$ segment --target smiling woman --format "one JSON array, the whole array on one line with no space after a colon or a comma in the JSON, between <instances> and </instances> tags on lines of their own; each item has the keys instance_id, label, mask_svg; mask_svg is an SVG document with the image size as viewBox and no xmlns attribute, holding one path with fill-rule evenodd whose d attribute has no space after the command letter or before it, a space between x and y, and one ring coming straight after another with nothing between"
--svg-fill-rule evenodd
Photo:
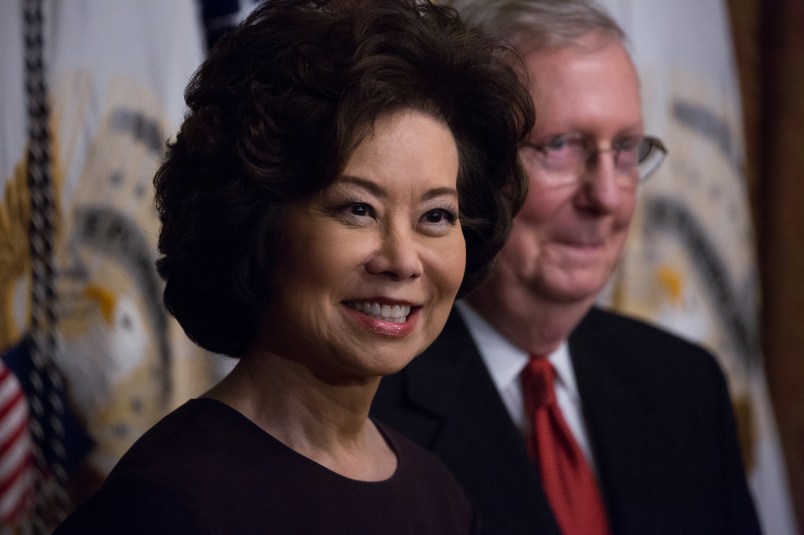
<instances>
[{"instance_id":1,"label":"smiling woman","mask_svg":"<svg viewBox=\"0 0 804 535\"><path fill-rule=\"evenodd\" d=\"M278 355L289 355L298 362L320 361L316 369L329 369L333 379L349 380L359 376L374 384L380 376L396 372L433 341L442 328L464 275L465 243L458 218L459 200L457 187L458 159L456 143L448 127L438 119L421 112L405 110L378 117L372 132L354 150L341 175L319 194L299 202L285 217L281 261L277 266L274 281L276 298L267 306L254 348ZM280 363L281 359L265 358L263 362Z\"/></svg>"},{"instance_id":2,"label":"smiling woman","mask_svg":"<svg viewBox=\"0 0 804 535\"><path fill-rule=\"evenodd\" d=\"M115 467L102 489L60 527L57 533L474 533L480 523L463 492L436 459L397 433L369 419L368 411L381 377L400 370L431 343L443 327L455 297L470 290L486 276L524 198L527 183L516 157L533 124L532 100L519 80L521 61L510 49L463 25L453 10L416 0L332 1L278 0L264 3L236 30L218 42L187 88L188 115L154 180L161 223L159 272L166 282L164 304L201 347L239 359L232 372L208 392L175 410L143 436Z\"/></svg>"}]
</instances>

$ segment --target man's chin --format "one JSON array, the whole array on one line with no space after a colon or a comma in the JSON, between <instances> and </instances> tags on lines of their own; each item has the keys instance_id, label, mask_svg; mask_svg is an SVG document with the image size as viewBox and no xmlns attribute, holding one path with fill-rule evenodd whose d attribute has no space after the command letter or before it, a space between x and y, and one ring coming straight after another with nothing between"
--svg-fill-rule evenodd
<instances>
[{"instance_id":1,"label":"man's chin","mask_svg":"<svg viewBox=\"0 0 804 535\"><path fill-rule=\"evenodd\" d=\"M606 280L598 276L592 277L579 277L565 278L559 281L547 281L542 286L542 291L549 299L558 303L567 304L577 304L581 305L594 303L598 295L606 284Z\"/></svg>"}]
</instances>

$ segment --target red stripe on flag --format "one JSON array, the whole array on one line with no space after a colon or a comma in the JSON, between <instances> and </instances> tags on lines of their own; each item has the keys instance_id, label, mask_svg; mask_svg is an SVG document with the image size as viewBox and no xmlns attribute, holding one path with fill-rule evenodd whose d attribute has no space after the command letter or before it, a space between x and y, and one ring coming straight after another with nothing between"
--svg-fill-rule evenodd
<instances>
[{"instance_id":1,"label":"red stripe on flag","mask_svg":"<svg viewBox=\"0 0 804 535\"><path fill-rule=\"evenodd\" d=\"M33 497L33 457L31 441L28 429L28 412L27 401L16 377L0 360L0 392L3 396L0 413L0 465L3 471L0 481L0 525L10 525L18 522L31 506Z\"/></svg>"}]
</instances>

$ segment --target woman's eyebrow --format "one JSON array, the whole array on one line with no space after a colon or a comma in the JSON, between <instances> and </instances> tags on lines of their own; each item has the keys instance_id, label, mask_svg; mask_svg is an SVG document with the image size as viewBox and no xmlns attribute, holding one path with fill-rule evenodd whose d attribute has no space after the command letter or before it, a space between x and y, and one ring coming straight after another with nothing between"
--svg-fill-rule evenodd
<instances>
[{"instance_id":1,"label":"woman's eyebrow","mask_svg":"<svg viewBox=\"0 0 804 535\"><path fill-rule=\"evenodd\" d=\"M351 175L341 175L337 181L340 183L352 184L357 186L380 198L387 196L387 191L385 187L371 180L362 177ZM457 189L453 187L438 187L428 190L422 197L423 200L428 200L437 197L446 195L451 196L458 197Z\"/></svg>"},{"instance_id":2,"label":"woman's eyebrow","mask_svg":"<svg viewBox=\"0 0 804 535\"><path fill-rule=\"evenodd\" d=\"M340 182L341 183L352 184L366 190L370 193L378 197L384 197L387 193L385 188L381 185L371 180L362 177L351 175L341 175L336 183Z\"/></svg>"},{"instance_id":3,"label":"woman's eyebrow","mask_svg":"<svg viewBox=\"0 0 804 535\"><path fill-rule=\"evenodd\" d=\"M456 188L450 187L439 187L428 190L423 196L423 200L427 200L438 197L443 196L449 196L458 197L458 192Z\"/></svg>"}]
</instances>

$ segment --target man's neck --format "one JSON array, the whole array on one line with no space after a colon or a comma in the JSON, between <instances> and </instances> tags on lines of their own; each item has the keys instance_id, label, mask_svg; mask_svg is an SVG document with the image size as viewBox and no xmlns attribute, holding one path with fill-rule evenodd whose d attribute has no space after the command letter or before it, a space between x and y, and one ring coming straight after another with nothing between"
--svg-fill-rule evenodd
<instances>
[{"instance_id":1,"label":"man's neck","mask_svg":"<svg viewBox=\"0 0 804 535\"><path fill-rule=\"evenodd\" d=\"M507 294L483 285L467 298L466 302L490 324L520 349L530 354L548 354L555 350L561 343L566 340L594 303L593 298L586 301L566 303L540 299L524 291L511 292Z\"/></svg>"}]
</instances>

